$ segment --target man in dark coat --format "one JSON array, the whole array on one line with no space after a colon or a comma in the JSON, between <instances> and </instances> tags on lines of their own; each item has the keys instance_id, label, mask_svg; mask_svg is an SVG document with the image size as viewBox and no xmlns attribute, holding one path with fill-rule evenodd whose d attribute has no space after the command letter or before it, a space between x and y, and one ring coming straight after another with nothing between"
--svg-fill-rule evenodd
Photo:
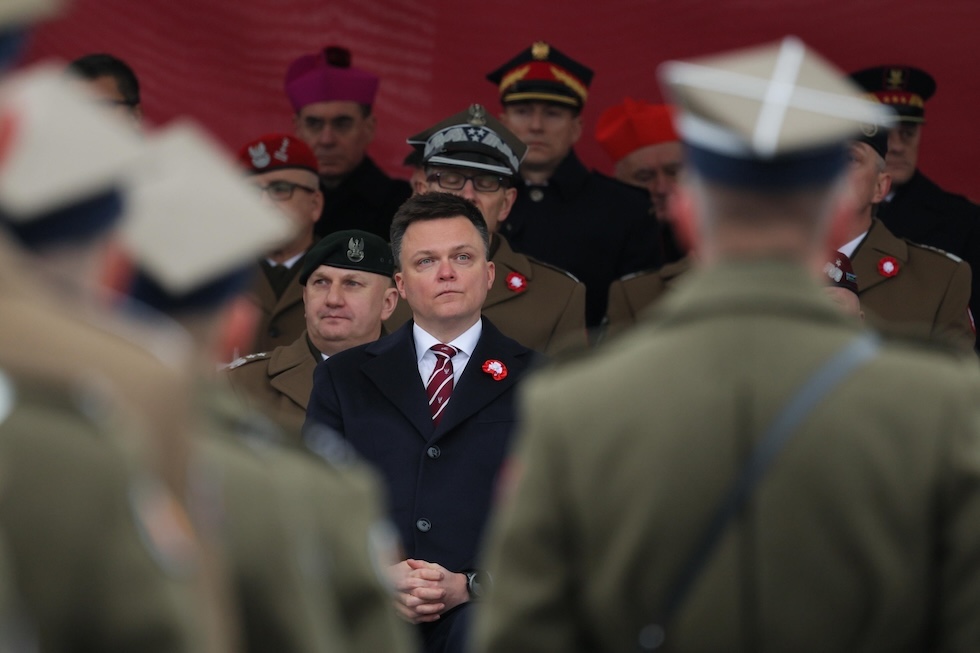
<instances>
[{"instance_id":1,"label":"man in dark coat","mask_svg":"<svg viewBox=\"0 0 980 653\"><path fill-rule=\"evenodd\" d=\"M400 293L413 309L413 321L376 342L340 352L317 367L307 415L306 431L322 423L337 430L367 460L377 466L386 482L391 515L404 545L404 559L390 570L397 596L396 606L404 618L419 625L427 651L462 651L470 605L486 585L486 576L476 567L476 557L493 492L515 423L515 388L534 360L533 351L504 336L479 313L494 279L494 265L489 259L489 233L479 209L468 200L445 193L430 193L409 199L396 214L392 228L392 249L401 270L394 275Z\"/></svg>"},{"instance_id":2,"label":"man in dark coat","mask_svg":"<svg viewBox=\"0 0 980 653\"><path fill-rule=\"evenodd\" d=\"M319 164L319 172L325 196L323 211L315 229L319 237L338 230L361 229L387 239L392 217L400 204L412 194L408 182L389 178L365 153L375 134L376 118L372 110L379 83L378 77L368 72L351 66L351 53L344 48L329 46L320 51L300 57L291 64L286 74L285 89L295 112L295 133L314 150Z\"/></svg>"},{"instance_id":3,"label":"man in dark coat","mask_svg":"<svg viewBox=\"0 0 980 653\"><path fill-rule=\"evenodd\" d=\"M592 329L600 324L605 312L610 282L629 273L659 267L662 261L656 220L650 213L650 200L646 193L586 168L572 150L582 133L581 113L593 74L591 70L547 44L538 41L486 77L499 86L503 108L501 121L529 147L521 166L517 197L509 217L500 230L515 250L570 272L586 285L586 325Z\"/></svg>"},{"instance_id":4,"label":"man in dark coat","mask_svg":"<svg viewBox=\"0 0 980 653\"><path fill-rule=\"evenodd\" d=\"M499 227L508 217L517 194L514 185L526 145L477 103L407 140L417 148L423 161L422 174L415 187L416 192L452 192L475 203L485 218L491 235L490 256L495 268L495 281L481 310L502 332L529 347L550 356L587 346L585 323L585 286L569 273L513 251L505 237L499 234ZM388 321L389 328L400 326L411 318L411 308L403 302Z\"/></svg>"},{"instance_id":5,"label":"man in dark coat","mask_svg":"<svg viewBox=\"0 0 980 653\"><path fill-rule=\"evenodd\" d=\"M894 108L898 114L899 124L890 131L886 161L893 189L878 208L878 217L895 236L951 253L969 263L972 273L971 308L975 316L980 310L980 207L961 195L945 191L918 169L917 162L925 118L924 105L936 91L936 82L928 72L914 67L889 65L865 69L851 74L853 78L882 102Z\"/></svg>"}]
</instances>

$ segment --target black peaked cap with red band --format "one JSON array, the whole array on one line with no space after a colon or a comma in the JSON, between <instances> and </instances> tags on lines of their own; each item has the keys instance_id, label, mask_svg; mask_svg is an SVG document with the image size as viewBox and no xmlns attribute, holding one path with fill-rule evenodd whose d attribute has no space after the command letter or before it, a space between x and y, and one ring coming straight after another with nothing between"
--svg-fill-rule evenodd
<instances>
[{"instance_id":1,"label":"black peaked cap with red band","mask_svg":"<svg viewBox=\"0 0 980 653\"><path fill-rule=\"evenodd\" d=\"M489 81L498 84L502 104L533 101L551 102L581 110L588 96L588 90L593 77L593 71L545 42L538 41L486 76Z\"/></svg>"}]
</instances>

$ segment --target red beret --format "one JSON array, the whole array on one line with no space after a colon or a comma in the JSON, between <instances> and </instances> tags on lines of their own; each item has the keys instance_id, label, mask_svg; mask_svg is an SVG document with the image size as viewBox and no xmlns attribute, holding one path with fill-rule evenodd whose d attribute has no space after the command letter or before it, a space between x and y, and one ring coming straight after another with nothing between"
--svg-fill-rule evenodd
<instances>
[{"instance_id":1,"label":"red beret","mask_svg":"<svg viewBox=\"0 0 980 653\"><path fill-rule=\"evenodd\" d=\"M292 62L286 73L285 90L294 110L298 112L305 106L318 102L341 101L350 101L372 106L379 86L379 78L371 73L352 67L350 51L342 47L329 46L319 52L302 56Z\"/></svg>"},{"instance_id":2,"label":"red beret","mask_svg":"<svg viewBox=\"0 0 980 653\"><path fill-rule=\"evenodd\" d=\"M294 136L280 133L274 133L265 135L249 142L242 146L238 153L237 158L249 174L257 174L279 169L305 169L318 174L318 162L311 148L305 143Z\"/></svg>"},{"instance_id":3,"label":"red beret","mask_svg":"<svg viewBox=\"0 0 980 653\"><path fill-rule=\"evenodd\" d=\"M614 106L605 110L598 119L596 130L596 139L610 157L614 163L641 147L680 140L673 126L672 109L667 105L655 105L642 101L626 98L623 104Z\"/></svg>"}]
</instances>

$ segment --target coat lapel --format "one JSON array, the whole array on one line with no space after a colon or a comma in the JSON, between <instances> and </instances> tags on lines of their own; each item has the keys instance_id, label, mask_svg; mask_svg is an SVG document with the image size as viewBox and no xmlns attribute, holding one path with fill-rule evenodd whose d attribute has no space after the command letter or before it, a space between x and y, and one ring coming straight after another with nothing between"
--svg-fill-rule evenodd
<instances>
[{"instance_id":1,"label":"coat lapel","mask_svg":"<svg viewBox=\"0 0 980 653\"><path fill-rule=\"evenodd\" d=\"M854 268L860 292L862 293L892 278L884 275L878 269L879 263L886 257L891 257L897 260L899 265L897 276L902 273L902 267L907 264L909 255L907 243L893 235L881 222L874 219L865 239L860 243L852 259L852 264Z\"/></svg>"},{"instance_id":2,"label":"coat lapel","mask_svg":"<svg viewBox=\"0 0 980 653\"><path fill-rule=\"evenodd\" d=\"M305 409L308 405L309 398L313 388L313 377L317 361L313 357L307 342L306 331L293 343L285 347L274 350L269 363L268 372L271 386L297 404Z\"/></svg>"},{"instance_id":3,"label":"coat lapel","mask_svg":"<svg viewBox=\"0 0 980 653\"><path fill-rule=\"evenodd\" d=\"M424 388L419 375L412 330L413 322L409 321L391 335L376 341L367 347L365 351L373 357L362 365L363 371L379 390L405 417L424 439L429 439L433 431L433 425Z\"/></svg>"},{"instance_id":4,"label":"coat lapel","mask_svg":"<svg viewBox=\"0 0 980 653\"><path fill-rule=\"evenodd\" d=\"M485 317L481 337L454 391L439 425L434 432L436 438L448 433L462 422L477 413L509 389L520 379L533 358L531 350L502 335ZM493 379L492 375L483 371L482 366L488 360L497 360L504 364L508 372L506 377L498 381Z\"/></svg>"},{"instance_id":5,"label":"coat lapel","mask_svg":"<svg viewBox=\"0 0 980 653\"><path fill-rule=\"evenodd\" d=\"M497 247L492 259L496 267L496 275L493 285L489 291L482 309L513 299L527 290L516 291L508 287L508 278L513 274L520 276L525 284L531 284L533 273L529 260L525 257L515 254L505 239L495 235Z\"/></svg>"},{"instance_id":6,"label":"coat lapel","mask_svg":"<svg viewBox=\"0 0 980 653\"><path fill-rule=\"evenodd\" d=\"M297 280L300 271L296 269L296 274L287 285L285 290L282 295L275 304L271 313L272 317L280 314L292 306L303 302L303 286L300 285ZM302 266L302 259L293 266ZM268 286L267 280L265 285ZM269 289L271 294L271 286Z\"/></svg>"}]
</instances>

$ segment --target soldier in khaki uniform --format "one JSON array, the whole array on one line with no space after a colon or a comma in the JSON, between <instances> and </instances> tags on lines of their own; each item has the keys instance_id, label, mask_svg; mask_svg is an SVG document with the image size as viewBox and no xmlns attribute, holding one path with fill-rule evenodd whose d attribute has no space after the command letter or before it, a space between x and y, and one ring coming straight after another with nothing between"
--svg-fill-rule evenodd
<instances>
[{"instance_id":1,"label":"soldier in khaki uniform","mask_svg":"<svg viewBox=\"0 0 980 653\"><path fill-rule=\"evenodd\" d=\"M858 280L860 298L870 324L885 334L944 341L966 352L973 352L975 337L973 320L970 314L971 272L969 265L954 255L898 238L873 214L877 206L889 192L891 179L884 165L889 143L887 130L882 129L870 135L864 133L851 144L851 163L849 176L857 202L841 238L840 251L851 258Z\"/></svg>"},{"instance_id":2,"label":"soldier in khaki uniform","mask_svg":"<svg viewBox=\"0 0 980 653\"><path fill-rule=\"evenodd\" d=\"M134 217L127 226L125 241L139 270L132 297L157 310L164 310L185 328L195 344L195 428L200 455L196 462L197 484L207 487L199 506L206 519L202 529L220 544L228 559L245 650L268 651L410 651L412 643L389 605L390 599L374 569L384 569L394 550L372 562L370 528L381 532L385 527L378 506L348 523L336 518L335 500L346 500L353 505L375 500L376 493L356 501L362 486L342 483L344 476L324 468L331 461L314 458L314 451L285 447L284 434L270 421L244 406L216 375L216 363L251 336L255 312L245 295L251 257L290 236L291 230L278 212L257 202L244 181L223 163L221 154L195 127L177 124L148 143L159 165L151 178L139 183L134 194ZM193 235L203 240L198 248L188 251L185 245ZM352 601L363 613L352 620L346 605ZM360 550L350 562L338 556Z\"/></svg>"},{"instance_id":3,"label":"soldier in khaki uniform","mask_svg":"<svg viewBox=\"0 0 980 653\"><path fill-rule=\"evenodd\" d=\"M610 287L605 329L603 333L603 339L615 336L635 324L643 310L657 302L673 286L677 279L693 266L689 255L677 261L666 265L659 269L627 275L613 282Z\"/></svg>"},{"instance_id":4,"label":"soldier in khaki uniform","mask_svg":"<svg viewBox=\"0 0 980 653\"><path fill-rule=\"evenodd\" d=\"M498 273L483 305L483 313L506 335L529 347L550 355L584 348L588 345L585 327L585 286L569 273L514 251L504 237L498 233L498 227L508 216L517 194L514 184L527 146L477 104L408 139L408 143L422 150L427 181L415 188L415 192L450 192L472 200L481 210L492 234L491 259ZM392 331L411 318L411 311L403 301L386 324Z\"/></svg>"},{"instance_id":5,"label":"soldier in khaki uniform","mask_svg":"<svg viewBox=\"0 0 980 653\"><path fill-rule=\"evenodd\" d=\"M101 110L67 83L60 69L41 67L7 78L0 87L0 107L15 128L4 152L5 166L0 175L0 227L0 312L4 317L0 366L19 379L30 377L31 406L4 442L0 521L11 547L19 590L35 620L43 650L224 650L226 642L215 584L205 584L215 570L178 502L184 487L187 458L182 385L185 379L146 348L145 331L106 314L95 298L101 253L121 215L120 195L123 169L137 161L141 149L135 135L104 116ZM154 343L166 350L166 337ZM171 488L153 479L163 476ZM48 161L42 174L37 161Z\"/></svg>"},{"instance_id":6,"label":"soldier in khaki uniform","mask_svg":"<svg viewBox=\"0 0 980 653\"><path fill-rule=\"evenodd\" d=\"M863 123L885 122L887 108L862 100L858 87L795 38L777 44L694 61L665 63L660 75L682 113L679 123L691 173L679 189L679 216L692 232L701 262L647 320L591 358L543 375L524 389L524 426L488 545L486 567L496 570L493 589L479 616L473 650L479 653L525 651L953 651L980 648L980 437L980 374L975 365L938 350L878 344L876 337L836 310L814 282L829 250L828 221L848 207L842 184L847 142Z\"/></svg>"},{"instance_id":7,"label":"soldier in khaki uniform","mask_svg":"<svg viewBox=\"0 0 980 653\"><path fill-rule=\"evenodd\" d=\"M250 293L261 314L254 341L244 353L271 352L274 348L292 343L306 329L302 287L296 283L297 274L302 270L305 256L315 241L314 226L323 208L324 198L319 186L316 158L309 146L297 137L286 134L268 134L247 143L240 148L237 158L264 200L277 207L296 227L295 236L266 253L259 265Z\"/></svg>"},{"instance_id":8,"label":"soldier in khaki uniform","mask_svg":"<svg viewBox=\"0 0 980 653\"><path fill-rule=\"evenodd\" d=\"M55 377L18 374L12 377L0 366L0 470L4 478L0 502L0 520L11 561L12 585L21 601L20 625L42 651L201 651L208 644L187 627L198 619L187 590L197 562L194 539L181 509L163 488L134 466L126 453L127 441L138 428L115 398L88 384L85 367L73 367ZM4 641L14 623L3 623Z\"/></svg>"},{"instance_id":9,"label":"soldier in khaki uniform","mask_svg":"<svg viewBox=\"0 0 980 653\"><path fill-rule=\"evenodd\" d=\"M391 315L398 301L393 279L394 265L389 244L378 236L359 230L346 230L329 234L314 246L304 258L298 281L303 290L307 329L291 345L278 347L272 352L251 355L238 359L228 367L226 376L240 396L256 408L268 414L298 438L305 419L308 402L313 386L313 372L319 362L345 349L376 340L386 333L382 322Z\"/></svg>"}]
</instances>

